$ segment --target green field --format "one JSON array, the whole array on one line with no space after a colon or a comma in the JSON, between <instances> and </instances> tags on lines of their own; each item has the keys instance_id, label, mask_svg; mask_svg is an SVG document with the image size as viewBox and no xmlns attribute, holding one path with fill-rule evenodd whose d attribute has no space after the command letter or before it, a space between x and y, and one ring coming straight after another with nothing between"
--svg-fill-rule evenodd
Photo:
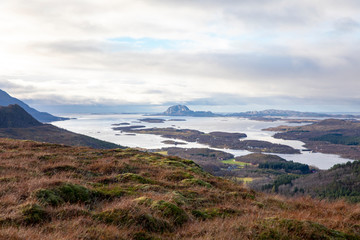
<instances>
[{"instance_id":1,"label":"green field","mask_svg":"<svg viewBox=\"0 0 360 240\"><path fill-rule=\"evenodd\" d=\"M168 155L168 152L166 151L160 151L155 153L160 154L166 156Z\"/></svg>"},{"instance_id":2,"label":"green field","mask_svg":"<svg viewBox=\"0 0 360 240\"><path fill-rule=\"evenodd\" d=\"M227 159L229 160L224 160L221 162L225 164L229 164L238 165L239 167L243 167L247 165L252 165L249 163L237 161L234 159Z\"/></svg>"},{"instance_id":3,"label":"green field","mask_svg":"<svg viewBox=\"0 0 360 240\"><path fill-rule=\"evenodd\" d=\"M236 178L237 181L242 181L244 183L249 183L253 181L254 179L250 177L245 177L243 178Z\"/></svg>"}]
</instances>

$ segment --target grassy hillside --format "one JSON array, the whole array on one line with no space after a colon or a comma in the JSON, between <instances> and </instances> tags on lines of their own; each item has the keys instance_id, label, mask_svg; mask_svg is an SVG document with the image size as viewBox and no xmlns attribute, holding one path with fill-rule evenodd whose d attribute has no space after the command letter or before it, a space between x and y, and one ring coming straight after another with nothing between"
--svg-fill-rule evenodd
<instances>
[{"instance_id":1,"label":"grassy hillside","mask_svg":"<svg viewBox=\"0 0 360 240\"><path fill-rule=\"evenodd\" d=\"M279 156L259 153L254 153L237 157L235 158L232 154L217 150L202 148L182 148L172 147L150 151L166 155L176 156L192 160L200 166L204 170L214 175L226 178L236 182L246 183L249 188L259 191L278 193L278 186L288 183L292 180L302 176L316 172L317 170L308 166L308 165L285 160Z\"/></svg>"},{"instance_id":2,"label":"grassy hillside","mask_svg":"<svg viewBox=\"0 0 360 240\"><path fill-rule=\"evenodd\" d=\"M52 143L63 144L71 146L85 146L102 149L122 148L122 146L112 143L104 141L84 135L71 132L61 128L48 124L43 124L40 126L31 127L23 128L0 128L0 138L8 138L26 140L32 140L36 141Z\"/></svg>"},{"instance_id":3,"label":"grassy hillside","mask_svg":"<svg viewBox=\"0 0 360 240\"><path fill-rule=\"evenodd\" d=\"M354 161L353 163L349 162L345 164L338 164L326 171L322 171L311 175L293 180L290 184L284 185L279 188L279 192L286 195L302 195L306 194L315 197L319 198L336 199L342 198L348 201L353 202L360 202L360 161Z\"/></svg>"},{"instance_id":4,"label":"grassy hillside","mask_svg":"<svg viewBox=\"0 0 360 240\"><path fill-rule=\"evenodd\" d=\"M179 158L141 152L131 149L98 150L81 147L71 147L27 141L0 139L0 239L137 239L303 239L360 239L360 206L348 204L342 201L332 203L304 198L288 200L251 191L239 185L223 179L215 177L203 171L192 161Z\"/></svg>"},{"instance_id":5,"label":"grassy hillside","mask_svg":"<svg viewBox=\"0 0 360 240\"><path fill-rule=\"evenodd\" d=\"M168 155L175 156L192 160L202 167L206 171L216 176L221 169L227 167L220 161L224 160L233 159L234 155L222 151L205 148L183 148L171 147L169 148L163 148L157 152Z\"/></svg>"}]
</instances>

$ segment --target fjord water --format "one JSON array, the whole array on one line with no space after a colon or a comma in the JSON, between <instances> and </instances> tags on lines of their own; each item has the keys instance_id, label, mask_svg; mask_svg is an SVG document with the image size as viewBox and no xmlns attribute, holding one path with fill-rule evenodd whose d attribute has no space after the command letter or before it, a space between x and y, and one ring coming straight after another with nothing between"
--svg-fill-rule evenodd
<instances>
[{"instance_id":1,"label":"fjord water","mask_svg":"<svg viewBox=\"0 0 360 240\"><path fill-rule=\"evenodd\" d=\"M77 118L64 121L60 121L51 123L57 126L71 131L93 137L125 146L152 149L175 146L162 143L165 140L170 140L156 135L144 134L137 134L133 135L128 133L113 130L113 124L128 123L132 126L137 125L142 125L150 128L155 127L161 128L166 127L171 127L181 129L192 129L207 132L217 131L246 133L248 137L245 139L252 140L260 140L287 145L300 150L304 149L304 143L299 141L276 139L271 136L275 133L261 130L270 127L274 127L285 124L291 126L302 125L287 123L283 121L267 122L258 121L233 117L170 117L167 116L155 117L167 120L176 119L183 119L187 121L166 121L163 123L150 123L138 121L146 116L138 114L117 114L109 115L91 114L87 115L72 115L68 117ZM327 169L338 163L345 163L350 160L332 154L328 154L305 152L299 154L275 154L286 159L315 166L321 169ZM245 150L223 149L217 149L239 156L251 153ZM190 148L195 148L208 147L207 145L196 143L188 143L185 145L177 145L177 147ZM180 139L175 141L182 142Z\"/></svg>"}]
</instances>

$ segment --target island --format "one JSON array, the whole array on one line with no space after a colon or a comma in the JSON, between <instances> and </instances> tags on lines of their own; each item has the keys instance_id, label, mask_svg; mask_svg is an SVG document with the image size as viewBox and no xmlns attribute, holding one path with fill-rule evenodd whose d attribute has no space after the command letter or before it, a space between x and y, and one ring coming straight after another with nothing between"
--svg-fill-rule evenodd
<instances>
[{"instance_id":1,"label":"island","mask_svg":"<svg viewBox=\"0 0 360 240\"><path fill-rule=\"evenodd\" d=\"M130 123L124 122L123 123L111 124L113 126L117 126L130 125Z\"/></svg>"},{"instance_id":2,"label":"island","mask_svg":"<svg viewBox=\"0 0 360 240\"><path fill-rule=\"evenodd\" d=\"M132 127L131 126L127 127L122 127L112 128L115 130L119 130L132 133L143 134L150 134L159 135L165 138L177 139L189 142L196 142L207 145L214 148L228 149L247 150L253 152L259 152L278 153L291 154L300 153L300 151L289 146L280 144L276 144L265 141L253 140L239 140L247 137L247 135L243 133L214 132L206 133L197 130L185 129L177 129L169 127L167 128L154 128L136 129L140 126L136 126Z\"/></svg>"},{"instance_id":3,"label":"island","mask_svg":"<svg viewBox=\"0 0 360 240\"><path fill-rule=\"evenodd\" d=\"M186 119L170 119L167 121L186 121Z\"/></svg>"},{"instance_id":4,"label":"island","mask_svg":"<svg viewBox=\"0 0 360 240\"><path fill-rule=\"evenodd\" d=\"M172 145L185 145L188 143L181 142L170 140L166 140L162 141L162 143Z\"/></svg>"},{"instance_id":5,"label":"island","mask_svg":"<svg viewBox=\"0 0 360 240\"><path fill-rule=\"evenodd\" d=\"M114 130L127 132L128 130L128 132L134 130L132 129L143 128L147 126L141 125L132 125L134 126L119 127L113 127L112 129Z\"/></svg>"},{"instance_id":6,"label":"island","mask_svg":"<svg viewBox=\"0 0 360 240\"><path fill-rule=\"evenodd\" d=\"M345 158L360 160L360 122L356 120L326 119L312 124L301 126L280 126L272 128L263 129L269 131L274 131L279 132L274 135L275 138L290 140L299 140L305 143L305 147L311 151L339 155Z\"/></svg>"},{"instance_id":7,"label":"island","mask_svg":"<svg viewBox=\"0 0 360 240\"><path fill-rule=\"evenodd\" d=\"M153 123L164 123L165 121L164 119L154 118L145 118L144 119L140 119L138 120L142 122Z\"/></svg>"}]
</instances>

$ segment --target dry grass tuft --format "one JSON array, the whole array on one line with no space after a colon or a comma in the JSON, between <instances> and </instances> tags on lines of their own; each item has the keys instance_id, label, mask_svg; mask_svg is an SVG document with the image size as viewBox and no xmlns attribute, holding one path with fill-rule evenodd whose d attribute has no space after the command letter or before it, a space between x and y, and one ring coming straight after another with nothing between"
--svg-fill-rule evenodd
<instances>
[{"instance_id":1,"label":"dry grass tuft","mask_svg":"<svg viewBox=\"0 0 360 240\"><path fill-rule=\"evenodd\" d=\"M291 199L254 192L242 186L206 173L191 161L175 157L146 153L130 149L98 150L80 147L68 147L60 145L4 139L0 139L0 239L72 239L76 240L103 239L237 239L360 239L360 205L350 204L343 201L330 202L311 199L306 197Z\"/></svg>"}]
</instances>

